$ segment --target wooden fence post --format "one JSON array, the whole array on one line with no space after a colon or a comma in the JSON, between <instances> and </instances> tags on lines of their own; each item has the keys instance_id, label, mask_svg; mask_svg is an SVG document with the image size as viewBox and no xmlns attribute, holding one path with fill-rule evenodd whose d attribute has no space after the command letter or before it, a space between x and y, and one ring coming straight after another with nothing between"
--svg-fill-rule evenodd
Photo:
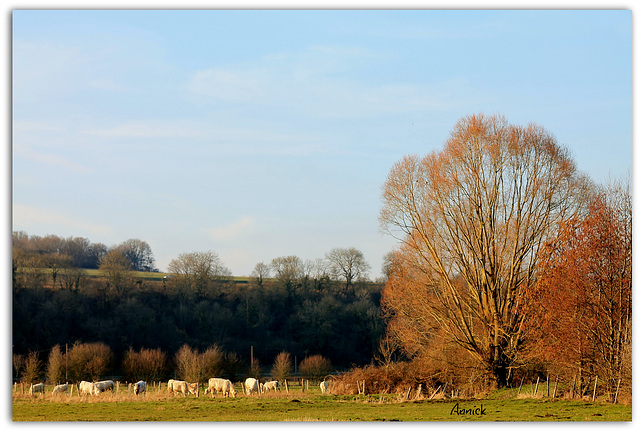
<instances>
[{"instance_id":1,"label":"wooden fence post","mask_svg":"<svg viewBox=\"0 0 640 432\"><path fill-rule=\"evenodd\" d=\"M416 394L414 395L414 399L416 399L420 396L422 388L422 384L419 384Z\"/></svg>"},{"instance_id":2,"label":"wooden fence post","mask_svg":"<svg viewBox=\"0 0 640 432\"><path fill-rule=\"evenodd\" d=\"M524 375L521 381L521 383L519 387L517 395L518 394L519 396L524 380Z\"/></svg>"},{"instance_id":3,"label":"wooden fence post","mask_svg":"<svg viewBox=\"0 0 640 432\"><path fill-rule=\"evenodd\" d=\"M615 395L614 399L613 404L616 404L617 402L618 393L621 381L621 378L619 378Z\"/></svg>"},{"instance_id":4,"label":"wooden fence post","mask_svg":"<svg viewBox=\"0 0 640 432\"><path fill-rule=\"evenodd\" d=\"M410 386L407 391L407 392L405 396L405 400L408 400L409 398L409 396L411 392L412 387Z\"/></svg>"},{"instance_id":5,"label":"wooden fence post","mask_svg":"<svg viewBox=\"0 0 640 432\"><path fill-rule=\"evenodd\" d=\"M287 394L289 394L289 392L288 383L286 379L285 378L284 383Z\"/></svg>"},{"instance_id":6,"label":"wooden fence post","mask_svg":"<svg viewBox=\"0 0 640 432\"><path fill-rule=\"evenodd\" d=\"M554 387L553 397L555 400L556 396L556 392L558 383L558 377L557 375Z\"/></svg>"},{"instance_id":7,"label":"wooden fence post","mask_svg":"<svg viewBox=\"0 0 640 432\"><path fill-rule=\"evenodd\" d=\"M549 375L547 375L547 392L546 397L549 397L550 395L550 390Z\"/></svg>"},{"instance_id":8,"label":"wooden fence post","mask_svg":"<svg viewBox=\"0 0 640 432\"><path fill-rule=\"evenodd\" d=\"M431 396L430 396L429 400L432 400L438 392L440 390L441 386L441 384Z\"/></svg>"},{"instance_id":9,"label":"wooden fence post","mask_svg":"<svg viewBox=\"0 0 640 432\"><path fill-rule=\"evenodd\" d=\"M596 375L595 381L593 394L592 401L595 401L597 385L598 381L598 376Z\"/></svg>"},{"instance_id":10,"label":"wooden fence post","mask_svg":"<svg viewBox=\"0 0 640 432\"><path fill-rule=\"evenodd\" d=\"M539 381L539 377L538 375L535 388L534 395L535 397L537 394L538 387Z\"/></svg>"}]
</instances>

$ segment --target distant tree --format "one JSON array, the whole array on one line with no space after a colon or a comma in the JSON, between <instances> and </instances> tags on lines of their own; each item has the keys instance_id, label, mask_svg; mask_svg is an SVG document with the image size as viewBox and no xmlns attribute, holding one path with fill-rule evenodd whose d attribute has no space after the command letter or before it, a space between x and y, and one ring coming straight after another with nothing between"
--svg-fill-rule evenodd
<instances>
[{"instance_id":1,"label":"distant tree","mask_svg":"<svg viewBox=\"0 0 640 432\"><path fill-rule=\"evenodd\" d=\"M483 363L498 387L504 387L521 345L524 317L521 311L523 289L534 283L538 249L556 232L560 223L581 208L589 182L579 174L567 150L559 146L553 136L535 123L524 127L509 124L502 116L485 116L480 114L463 118L456 125L443 149L423 157L407 156L393 166L383 187L383 207L380 215L381 225L402 242L401 253L396 258L404 260L404 271L390 278L385 289L387 310L395 320L402 321L427 343L432 324L444 330L448 338ZM405 276L420 275L421 284Z\"/></svg>"},{"instance_id":2,"label":"distant tree","mask_svg":"<svg viewBox=\"0 0 640 432\"><path fill-rule=\"evenodd\" d=\"M13 381L16 382L21 378L25 362L25 357L24 355L16 354L14 353L12 357L13 375Z\"/></svg>"},{"instance_id":3,"label":"distant tree","mask_svg":"<svg viewBox=\"0 0 640 432\"><path fill-rule=\"evenodd\" d=\"M184 343L175 355L174 362L176 366L175 374L179 379L194 382L199 381L202 377L201 371L199 366L197 357L198 355L197 350L194 350L188 345Z\"/></svg>"},{"instance_id":4,"label":"distant tree","mask_svg":"<svg viewBox=\"0 0 640 432\"><path fill-rule=\"evenodd\" d=\"M24 367L22 375L24 382L31 384L36 383L40 380L42 372L42 363L39 358L37 352L33 351L26 356L24 363Z\"/></svg>"},{"instance_id":5,"label":"distant tree","mask_svg":"<svg viewBox=\"0 0 640 432\"><path fill-rule=\"evenodd\" d=\"M140 380L151 381L159 380L165 376L167 367L167 356L161 349L142 349L137 352L131 348L125 353L122 364L122 369L126 378L132 382Z\"/></svg>"},{"instance_id":6,"label":"distant tree","mask_svg":"<svg viewBox=\"0 0 640 432\"><path fill-rule=\"evenodd\" d=\"M333 368L330 361L326 358L320 355L312 355L302 360L299 367L300 374L308 379L318 381L322 379L333 371Z\"/></svg>"},{"instance_id":7,"label":"distant tree","mask_svg":"<svg viewBox=\"0 0 640 432\"><path fill-rule=\"evenodd\" d=\"M227 280L231 275L231 271L224 265L222 261L216 253L211 250L206 252L194 252L181 254L170 262L168 268L169 272L176 274L179 284L192 290L197 293L202 294L206 292L212 282L218 282Z\"/></svg>"},{"instance_id":8,"label":"distant tree","mask_svg":"<svg viewBox=\"0 0 640 432\"><path fill-rule=\"evenodd\" d=\"M284 289L286 291L289 305L296 294L296 291L304 274L303 262L298 256L284 256L282 257L278 257L272 260L270 267L275 274L275 276L279 283Z\"/></svg>"},{"instance_id":9,"label":"distant tree","mask_svg":"<svg viewBox=\"0 0 640 432\"><path fill-rule=\"evenodd\" d=\"M293 369L291 355L287 352L280 352L277 356L274 362L271 373L272 377L276 379L281 382L290 377Z\"/></svg>"},{"instance_id":10,"label":"distant tree","mask_svg":"<svg viewBox=\"0 0 640 432\"><path fill-rule=\"evenodd\" d=\"M260 261L255 267L253 271L251 272L250 277L254 280L258 287L263 288L264 280L270 276L270 266Z\"/></svg>"},{"instance_id":11,"label":"distant tree","mask_svg":"<svg viewBox=\"0 0 640 432\"><path fill-rule=\"evenodd\" d=\"M82 380L96 381L105 375L112 365L113 357L113 353L109 347L104 343L100 342L94 343L84 343L76 342L73 346L67 353L67 366L69 374L71 380L78 382Z\"/></svg>"},{"instance_id":12,"label":"distant tree","mask_svg":"<svg viewBox=\"0 0 640 432\"><path fill-rule=\"evenodd\" d=\"M329 261L332 274L341 280L345 281L345 289L350 289L355 281L362 281L367 279L367 274L370 268L369 264L366 261L362 252L355 248L334 248L326 255L326 259Z\"/></svg>"},{"instance_id":13,"label":"distant tree","mask_svg":"<svg viewBox=\"0 0 640 432\"><path fill-rule=\"evenodd\" d=\"M100 265L99 269L104 273L108 281L109 287L115 291L119 295L123 294L126 288L130 287L132 283L130 272L131 269L130 262L121 250L117 249L114 249L110 251L100 259Z\"/></svg>"},{"instance_id":14,"label":"distant tree","mask_svg":"<svg viewBox=\"0 0 640 432\"><path fill-rule=\"evenodd\" d=\"M76 292L80 290L82 286L86 283L87 276L85 270L78 268L66 267L59 270L59 274L58 279L61 287L67 290Z\"/></svg>"},{"instance_id":15,"label":"distant tree","mask_svg":"<svg viewBox=\"0 0 640 432\"><path fill-rule=\"evenodd\" d=\"M272 260L270 268L274 271L277 278L284 283L295 283L303 276L304 272L302 260L296 256L285 256L281 257L278 257Z\"/></svg>"},{"instance_id":16,"label":"distant tree","mask_svg":"<svg viewBox=\"0 0 640 432\"><path fill-rule=\"evenodd\" d=\"M157 271L155 264L155 260L151 248L148 243L139 239L129 239L118 245L116 248L121 251L125 258L129 260L131 268L134 271L150 272Z\"/></svg>"},{"instance_id":17,"label":"distant tree","mask_svg":"<svg viewBox=\"0 0 640 432\"><path fill-rule=\"evenodd\" d=\"M88 239L81 237L70 237L65 239L61 252L71 257L73 262L73 267L86 268L98 268L100 264L100 259L109 251L105 245L100 243L92 244Z\"/></svg>"},{"instance_id":18,"label":"distant tree","mask_svg":"<svg viewBox=\"0 0 640 432\"><path fill-rule=\"evenodd\" d=\"M64 382L65 376L65 360L64 355L61 351L60 345L55 345L51 350L48 358L47 371L47 379L50 384L55 385L59 384Z\"/></svg>"},{"instance_id":19,"label":"distant tree","mask_svg":"<svg viewBox=\"0 0 640 432\"><path fill-rule=\"evenodd\" d=\"M208 378L219 377L223 373L225 364L225 352L217 345L215 344L208 347L200 356L203 367L203 379L205 382Z\"/></svg>"},{"instance_id":20,"label":"distant tree","mask_svg":"<svg viewBox=\"0 0 640 432\"><path fill-rule=\"evenodd\" d=\"M54 252L42 257L42 262L44 266L50 269L52 280L52 287L55 288L58 281L58 276L63 269L71 268L72 262L71 258L67 255L61 254L58 252Z\"/></svg>"},{"instance_id":21,"label":"distant tree","mask_svg":"<svg viewBox=\"0 0 640 432\"><path fill-rule=\"evenodd\" d=\"M240 374L243 368L242 362L239 358L236 353L232 352L227 352L224 356L224 372L229 379L234 382Z\"/></svg>"},{"instance_id":22,"label":"distant tree","mask_svg":"<svg viewBox=\"0 0 640 432\"><path fill-rule=\"evenodd\" d=\"M313 260L305 260L303 267L305 277L312 281L315 288L320 288L323 286L323 282L329 280L330 274L329 276L330 270L328 260L321 258Z\"/></svg>"}]
</instances>

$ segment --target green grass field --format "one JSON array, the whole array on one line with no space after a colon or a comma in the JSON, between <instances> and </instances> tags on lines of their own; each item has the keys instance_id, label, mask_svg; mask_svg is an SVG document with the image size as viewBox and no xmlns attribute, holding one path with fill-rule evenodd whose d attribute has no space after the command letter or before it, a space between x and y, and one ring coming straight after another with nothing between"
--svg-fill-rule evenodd
<instances>
[{"instance_id":1,"label":"green grass field","mask_svg":"<svg viewBox=\"0 0 640 432\"><path fill-rule=\"evenodd\" d=\"M628 405L558 399L554 400L543 398L504 398L504 394L477 400L450 399L429 401L424 399L400 402L396 395L377 395L341 396L321 394L316 390L304 392L293 390L289 394L283 393L248 396L239 394L237 398L224 399L220 396L213 398L203 395L186 397L169 395L162 391L138 397L124 392L115 395L107 393L97 396L40 395L36 396L13 394L13 421L19 421L266 421L515 421L632 421L632 407Z\"/></svg>"}]
</instances>

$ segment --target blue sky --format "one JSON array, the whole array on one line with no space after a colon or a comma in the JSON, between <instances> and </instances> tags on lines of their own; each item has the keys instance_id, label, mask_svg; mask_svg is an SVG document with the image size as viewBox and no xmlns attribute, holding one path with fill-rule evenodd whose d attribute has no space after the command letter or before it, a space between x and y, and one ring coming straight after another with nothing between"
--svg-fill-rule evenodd
<instances>
[{"instance_id":1,"label":"blue sky","mask_svg":"<svg viewBox=\"0 0 640 432\"><path fill-rule=\"evenodd\" d=\"M182 252L214 250L235 275L248 275L257 263L292 254L313 261L336 247L357 247L372 266L371 277L379 276L383 257L396 242L379 231L380 189L393 163L407 154L425 154L441 147L458 119L472 113L502 114L513 124L539 123L570 149L578 165L597 182L626 175L632 168L632 11L507 11L365 10L315 11L197 10L53 11L16 10L12 11L12 229L38 235L80 236L111 246L133 237L149 242L161 271Z\"/></svg>"}]
</instances>

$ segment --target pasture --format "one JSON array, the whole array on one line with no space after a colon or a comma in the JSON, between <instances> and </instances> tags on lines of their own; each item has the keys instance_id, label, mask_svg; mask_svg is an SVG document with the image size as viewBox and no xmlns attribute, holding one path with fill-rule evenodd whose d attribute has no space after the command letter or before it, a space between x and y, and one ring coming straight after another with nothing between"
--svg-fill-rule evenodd
<instances>
[{"instance_id":1,"label":"pasture","mask_svg":"<svg viewBox=\"0 0 640 432\"><path fill-rule=\"evenodd\" d=\"M317 388L302 392L301 388L292 387L289 393L283 392L248 396L242 395L240 387L238 397L225 399L219 395L213 398L208 395L190 396L169 395L164 388L151 388L145 396L135 396L124 387L116 394L109 392L97 396L59 395L53 396L48 385L46 394L34 396L20 393L19 389L13 393L13 421L20 421L225 421L235 422L242 421L429 421L632 421L631 405L560 399L513 397L508 391L497 392L483 399L472 399L406 400L394 394L374 395L341 395L321 394Z\"/></svg>"}]
</instances>

